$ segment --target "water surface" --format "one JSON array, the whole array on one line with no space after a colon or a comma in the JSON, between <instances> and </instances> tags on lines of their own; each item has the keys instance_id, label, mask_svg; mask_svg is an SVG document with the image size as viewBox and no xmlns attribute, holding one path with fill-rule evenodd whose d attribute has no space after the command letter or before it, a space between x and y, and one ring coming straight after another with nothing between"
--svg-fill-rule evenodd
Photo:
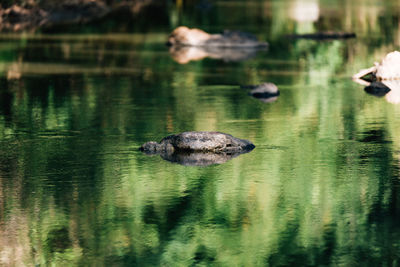
<instances>
[{"instance_id":1,"label":"water surface","mask_svg":"<svg viewBox=\"0 0 400 267\"><path fill-rule=\"evenodd\" d=\"M369 67L388 53L400 47L400 7L398 1L225 1L186 3L182 6L170 4L159 21L149 22L143 18L137 26L123 27L112 22L59 31L0 35L0 266L291 266L398 266L400 254L399 157L400 105L396 93L379 98L364 92L363 87L349 78L360 69ZM168 135L191 130L225 132L251 141L257 146L254 150L225 162L204 167L185 166L142 154L137 148L144 142L160 139ZM175 61L164 44L170 31L181 24L214 32L229 29L250 31L271 45L245 61L227 61L210 58L180 64ZM255 84L270 81L278 86L280 94L276 101L265 103L248 95L239 85ZM357 39L322 41L285 38L287 34L316 32L326 30L356 32Z\"/></svg>"}]
</instances>

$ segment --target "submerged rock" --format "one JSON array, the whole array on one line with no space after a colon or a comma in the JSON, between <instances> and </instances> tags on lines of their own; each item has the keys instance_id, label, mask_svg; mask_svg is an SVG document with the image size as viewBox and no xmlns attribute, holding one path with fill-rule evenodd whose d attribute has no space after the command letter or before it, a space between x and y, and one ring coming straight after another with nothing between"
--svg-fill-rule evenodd
<instances>
[{"instance_id":1,"label":"submerged rock","mask_svg":"<svg viewBox=\"0 0 400 267\"><path fill-rule=\"evenodd\" d=\"M205 166L213 164L221 164L241 154L249 152L255 148L254 144L247 140L237 138L225 133L215 132L184 132L179 134L166 137L159 142L150 141L144 144L140 147L140 150L149 155L159 154L163 159L184 165L201 166Z\"/></svg>"},{"instance_id":2,"label":"submerged rock","mask_svg":"<svg viewBox=\"0 0 400 267\"><path fill-rule=\"evenodd\" d=\"M250 47L266 47L268 44L264 42L259 42L255 36L251 34L238 31L225 31L221 34L209 34L202 30L194 28L195 29L191 29L185 26L180 26L173 31L169 37L168 41L168 45L174 46L175 45L187 46L206 47L235 47L239 48Z\"/></svg>"},{"instance_id":3,"label":"submerged rock","mask_svg":"<svg viewBox=\"0 0 400 267\"><path fill-rule=\"evenodd\" d=\"M267 82L259 85L255 85L241 86L241 88L246 89L250 89L249 94L250 95L258 99L263 102L267 103L276 101L280 93L277 86L276 85L272 83Z\"/></svg>"},{"instance_id":4,"label":"submerged rock","mask_svg":"<svg viewBox=\"0 0 400 267\"><path fill-rule=\"evenodd\" d=\"M360 79L367 81L385 80L400 79L400 52L395 51L386 55L386 57L379 63L375 62L373 67L367 69L363 69L353 76L353 79L357 80Z\"/></svg>"}]
</instances>

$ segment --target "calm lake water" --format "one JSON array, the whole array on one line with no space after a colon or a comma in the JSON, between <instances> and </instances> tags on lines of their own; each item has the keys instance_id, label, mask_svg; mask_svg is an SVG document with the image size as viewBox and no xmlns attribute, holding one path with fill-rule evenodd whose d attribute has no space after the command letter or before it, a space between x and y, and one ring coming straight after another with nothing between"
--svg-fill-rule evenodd
<instances>
[{"instance_id":1,"label":"calm lake water","mask_svg":"<svg viewBox=\"0 0 400 267\"><path fill-rule=\"evenodd\" d=\"M400 95L395 89L382 98L367 94L362 86L349 79L358 70L372 66L389 52L400 49L400 5L398 1L273 0L269 1L221 1L186 3L182 6L171 3L157 12L157 19L151 20L151 10L130 23L113 22L45 32L0 35L0 266L400 266L400 136ZM161 139L168 135L191 130L225 132L251 141L257 146L254 150L223 163L200 167L183 165L140 153L137 148L144 142ZM191 61L185 54L171 54L165 44L169 33L180 24L212 32L230 29L251 32L261 40L270 42L269 48L240 61L208 57ZM275 101L264 102L250 96L240 85L257 84L270 81L278 86L281 95ZM311 33L326 30L356 32L356 39L319 41L287 38L287 34Z\"/></svg>"}]
</instances>

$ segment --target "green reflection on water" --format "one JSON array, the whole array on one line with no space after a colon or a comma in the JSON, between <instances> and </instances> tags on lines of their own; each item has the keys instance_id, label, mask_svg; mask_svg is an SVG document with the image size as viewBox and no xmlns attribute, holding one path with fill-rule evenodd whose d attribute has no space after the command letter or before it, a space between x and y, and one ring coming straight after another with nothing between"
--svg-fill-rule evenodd
<instances>
[{"instance_id":1,"label":"green reflection on water","mask_svg":"<svg viewBox=\"0 0 400 267\"><path fill-rule=\"evenodd\" d=\"M399 47L399 5L394 2L367 5L360 1L320 2L318 21L303 21L295 16L293 2L279 1L251 2L217 2L207 19L188 3L178 15L172 4L169 14L175 14L180 23L216 31L227 27L251 31L270 43L269 51L260 51L254 58L241 62L225 62L208 58L181 65L173 60L164 45L169 29L147 34L73 34L3 35L0 44L0 161L0 265L31 266L37 265L70 266L136 265L141 266L210 266L365 265L397 265L399 256L399 156L399 106L367 94L347 77ZM216 130L254 141L256 149L222 164L205 167L187 167L165 161L158 156L149 157L136 150L144 142L187 130ZM335 30L356 31L359 37L355 40L322 42L285 39L284 34L314 30L328 30L332 25ZM277 83L281 93L276 102L264 103L247 95L238 85L265 82ZM231 11L232 16L222 16Z\"/></svg>"}]
</instances>

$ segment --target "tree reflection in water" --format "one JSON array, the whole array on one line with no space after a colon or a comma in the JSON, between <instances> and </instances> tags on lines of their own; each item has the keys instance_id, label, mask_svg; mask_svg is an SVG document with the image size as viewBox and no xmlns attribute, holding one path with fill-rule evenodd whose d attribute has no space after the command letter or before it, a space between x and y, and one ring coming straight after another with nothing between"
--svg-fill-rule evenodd
<instances>
[{"instance_id":1,"label":"tree reflection in water","mask_svg":"<svg viewBox=\"0 0 400 267\"><path fill-rule=\"evenodd\" d=\"M398 106L367 95L347 77L369 64L372 58L380 58L399 45L398 4L395 0L366 5L363 1L319 2L318 20L299 22L291 18L288 1L237 2L216 2L207 19L193 15L190 4L183 6L183 13L177 14L172 6L167 15L180 15L178 19L201 28L238 28L259 34L260 39L270 41L269 50L245 61L231 62L209 58L180 65L172 60L164 42L176 20L171 17L170 30L157 24L147 29L150 33L118 34L1 35L0 68L2 72L0 98L0 265L30 266L39 265L70 266L95 265L188 266L196 264L236 266L319 265L395 265L399 257L399 117ZM258 149L220 164L199 168L170 163L158 157L147 157L136 150L140 144L155 137L188 130L224 131L253 140ZM282 39L285 34L330 30L357 30L358 39L323 42ZM244 94L237 84L258 84L267 80L277 85L281 93L279 100L267 105Z\"/></svg>"}]
</instances>

